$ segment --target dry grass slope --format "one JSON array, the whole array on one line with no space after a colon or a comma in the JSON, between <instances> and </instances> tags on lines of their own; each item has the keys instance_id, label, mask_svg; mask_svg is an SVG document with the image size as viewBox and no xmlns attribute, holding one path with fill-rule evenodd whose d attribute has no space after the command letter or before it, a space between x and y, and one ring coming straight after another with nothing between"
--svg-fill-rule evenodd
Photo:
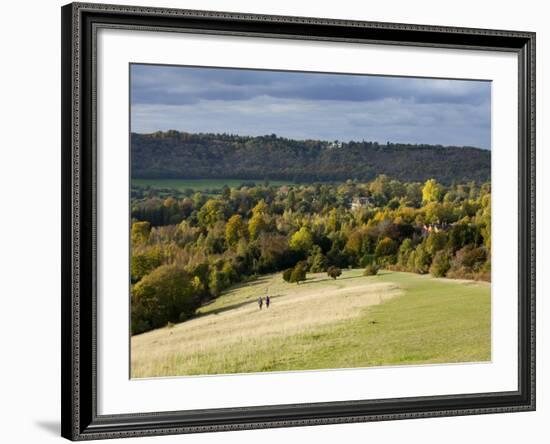
<instances>
[{"instance_id":1,"label":"dry grass slope","mask_svg":"<svg viewBox=\"0 0 550 444\"><path fill-rule=\"evenodd\" d=\"M307 281L299 285L285 283L280 274L264 276L252 282L234 287L212 303L200 309L200 316L186 322L132 337L131 364L133 378L165 376L355 367L388 364L479 361L490 359L490 285L483 283L457 282L404 273L385 272L379 276L363 277L360 270L347 270L335 281L322 274L310 274ZM272 301L271 308L259 310L256 299L268 292Z\"/></svg>"}]
</instances>

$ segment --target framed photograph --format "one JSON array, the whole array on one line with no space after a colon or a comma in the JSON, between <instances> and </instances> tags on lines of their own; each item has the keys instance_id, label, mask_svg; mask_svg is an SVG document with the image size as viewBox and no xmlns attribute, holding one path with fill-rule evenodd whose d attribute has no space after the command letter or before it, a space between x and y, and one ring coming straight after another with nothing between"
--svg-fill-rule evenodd
<instances>
[{"instance_id":1,"label":"framed photograph","mask_svg":"<svg viewBox=\"0 0 550 444\"><path fill-rule=\"evenodd\" d=\"M535 34L526 32L74 3L62 7L62 436L78 440L535 410Z\"/></svg>"}]
</instances>

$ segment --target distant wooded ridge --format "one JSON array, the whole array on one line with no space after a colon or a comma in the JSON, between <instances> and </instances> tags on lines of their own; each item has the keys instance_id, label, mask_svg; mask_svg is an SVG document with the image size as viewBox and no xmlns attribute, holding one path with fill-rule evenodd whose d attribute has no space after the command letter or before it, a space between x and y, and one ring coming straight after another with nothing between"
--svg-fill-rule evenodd
<instances>
[{"instance_id":1,"label":"distant wooded ridge","mask_svg":"<svg viewBox=\"0 0 550 444\"><path fill-rule=\"evenodd\" d=\"M369 181L382 174L406 182L423 181L433 178L445 184L474 181L478 183L490 181L491 165L491 151L472 147L446 147L439 145L425 145L367 142L344 142L313 140L296 140L270 135L254 137L225 134L186 133L173 131L145 134L131 133L131 161L133 178L152 179L234 179L257 180L288 180L299 182L360 180Z\"/></svg>"}]
</instances>

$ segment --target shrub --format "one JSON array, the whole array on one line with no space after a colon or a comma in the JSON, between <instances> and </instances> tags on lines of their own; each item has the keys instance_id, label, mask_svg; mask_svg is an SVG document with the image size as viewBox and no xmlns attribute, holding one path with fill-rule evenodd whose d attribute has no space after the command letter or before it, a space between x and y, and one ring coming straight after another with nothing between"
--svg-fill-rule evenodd
<instances>
[{"instance_id":1,"label":"shrub","mask_svg":"<svg viewBox=\"0 0 550 444\"><path fill-rule=\"evenodd\" d=\"M360 262L360 266L364 267L375 262L375 258L374 254L366 254L361 258Z\"/></svg>"},{"instance_id":2,"label":"shrub","mask_svg":"<svg viewBox=\"0 0 550 444\"><path fill-rule=\"evenodd\" d=\"M380 268L377 264L373 263L372 263L368 265L367 266L364 271L363 275L366 276L372 276L377 275L378 272Z\"/></svg>"},{"instance_id":3,"label":"shrub","mask_svg":"<svg viewBox=\"0 0 550 444\"><path fill-rule=\"evenodd\" d=\"M491 280L491 261L489 258L483 265L480 270L477 274L475 278L479 280L490 282Z\"/></svg>"},{"instance_id":4,"label":"shrub","mask_svg":"<svg viewBox=\"0 0 550 444\"><path fill-rule=\"evenodd\" d=\"M342 274L342 270L338 267L334 266L330 266L327 270L327 275L332 278L335 279L341 275Z\"/></svg>"},{"instance_id":5,"label":"shrub","mask_svg":"<svg viewBox=\"0 0 550 444\"><path fill-rule=\"evenodd\" d=\"M479 271L486 260L487 254L485 247L475 247L472 245L467 245L456 252L456 254L451 264L451 268L454 273L465 273L465 274Z\"/></svg>"},{"instance_id":6,"label":"shrub","mask_svg":"<svg viewBox=\"0 0 550 444\"><path fill-rule=\"evenodd\" d=\"M293 268L289 268L283 271L283 280L286 282L291 282L291 277L293 270Z\"/></svg>"},{"instance_id":7,"label":"shrub","mask_svg":"<svg viewBox=\"0 0 550 444\"><path fill-rule=\"evenodd\" d=\"M290 278L290 282L299 284L299 282L307 280L306 279L306 267L307 265L302 262L299 262L295 267L292 272Z\"/></svg>"}]
</instances>

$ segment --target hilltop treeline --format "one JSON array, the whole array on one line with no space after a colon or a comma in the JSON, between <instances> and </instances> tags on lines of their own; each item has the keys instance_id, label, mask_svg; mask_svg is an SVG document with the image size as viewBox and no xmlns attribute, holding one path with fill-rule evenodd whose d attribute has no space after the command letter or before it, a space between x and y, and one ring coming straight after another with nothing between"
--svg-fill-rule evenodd
<instances>
[{"instance_id":1,"label":"hilltop treeline","mask_svg":"<svg viewBox=\"0 0 550 444\"><path fill-rule=\"evenodd\" d=\"M274 187L268 184L233 188L225 187L214 192L198 192L184 196L162 196L153 189L133 189L131 278L132 282L132 334L138 333L188 319L200 305L217 296L228 286L262 274L283 271L288 281L301 282L309 272L326 272L336 279L341 268L366 266L368 275L379 267L458 278L490 280L491 222L491 203L490 184L469 183L446 186L432 179L422 183L400 181L380 176L367 183L350 181L337 185L323 183Z\"/></svg>"},{"instance_id":2,"label":"hilltop treeline","mask_svg":"<svg viewBox=\"0 0 550 444\"><path fill-rule=\"evenodd\" d=\"M132 178L177 179L226 179L233 178L251 180L285 180L299 182L359 180L368 182L381 173L405 182L422 181L433 178L446 185L471 181L480 183L490 180L490 170L491 156L490 151L469 147L447 147L430 145L384 144L363 141L343 143L314 140L295 140L273 136L250 137L222 134L194 134L172 131L147 134L131 134Z\"/></svg>"}]
</instances>

